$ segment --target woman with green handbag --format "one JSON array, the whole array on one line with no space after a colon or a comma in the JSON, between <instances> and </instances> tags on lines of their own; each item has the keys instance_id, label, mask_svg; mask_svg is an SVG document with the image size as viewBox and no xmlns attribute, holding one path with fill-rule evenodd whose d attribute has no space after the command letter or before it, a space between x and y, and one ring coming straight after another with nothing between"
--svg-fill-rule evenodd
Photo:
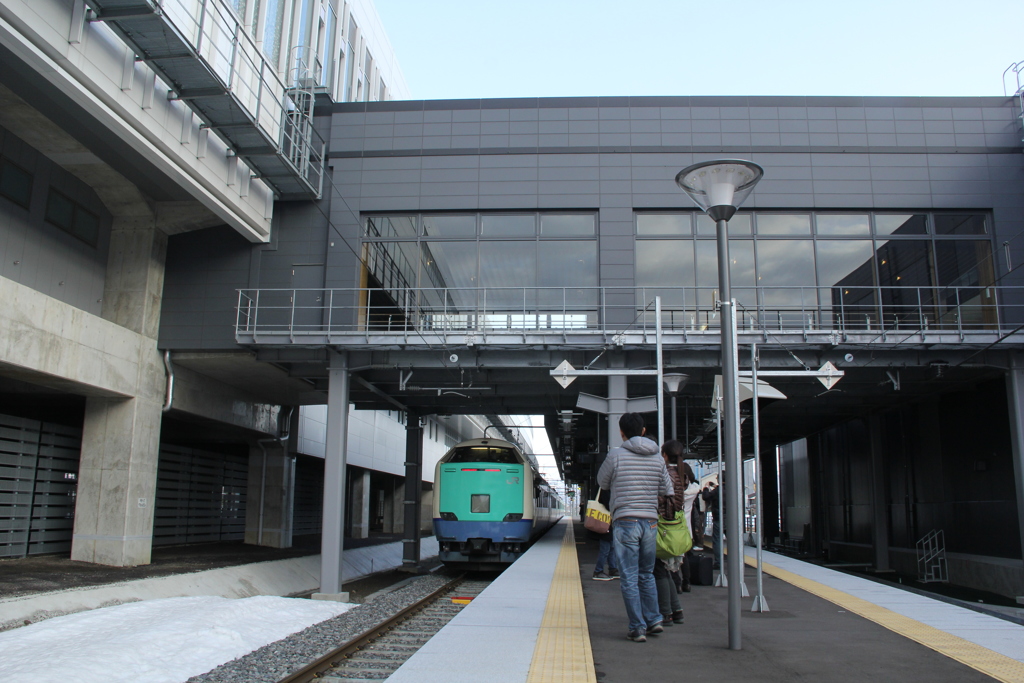
<instances>
[{"instance_id":1,"label":"woman with green handbag","mask_svg":"<svg viewBox=\"0 0 1024 683\"><path fill-rule=\"evenodd\" d=\"M680 476L680 471L687 466L683 460L684 446L679 440L670 440L663 445L661 451L675 492L673 496L659 496L659 511L657 549L654 575L658 596L659 608L663 616L663 626L683 623L683 611L671 573L679 570L685 554L693 546L685 506L688 501L692 505L693 496L686 500L687 487Z\"/></svg>"}]
</instances>

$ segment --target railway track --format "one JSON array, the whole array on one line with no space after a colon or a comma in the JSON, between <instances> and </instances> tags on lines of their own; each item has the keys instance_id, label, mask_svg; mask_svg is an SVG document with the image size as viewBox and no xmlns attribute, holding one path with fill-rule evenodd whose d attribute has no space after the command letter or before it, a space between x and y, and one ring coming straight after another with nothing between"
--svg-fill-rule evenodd
<instances>
[{"instance_id":1,"label":"railway track","mask_svg":"<svg viewBox=\"0 0 1024 683\"><path fill-rule=\"evenodd\" d=\"M350 640L314 662L282 679L278 683L362 683L385 680L413 654L490 584L492 580L469 580L460 576L381 623Z\"/></svg>"}]
</instances>

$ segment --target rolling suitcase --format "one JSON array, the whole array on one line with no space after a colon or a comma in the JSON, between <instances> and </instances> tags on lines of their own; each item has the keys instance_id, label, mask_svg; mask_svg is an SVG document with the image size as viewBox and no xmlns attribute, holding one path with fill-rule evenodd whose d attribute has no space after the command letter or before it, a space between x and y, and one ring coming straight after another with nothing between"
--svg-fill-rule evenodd
<instances>
[{"instance_id":1,"label":"rolling suitcase","mask_svg":"<svg viewBox=\"0 0 1024 683\"><path fill-rule=\"evenodd\" d=\"M713 568L713 560L710 555L703 552L692 552L687 563L690 568L690 580L693 585L712 586L714 581Z\"/></svg>"}]
</instances>

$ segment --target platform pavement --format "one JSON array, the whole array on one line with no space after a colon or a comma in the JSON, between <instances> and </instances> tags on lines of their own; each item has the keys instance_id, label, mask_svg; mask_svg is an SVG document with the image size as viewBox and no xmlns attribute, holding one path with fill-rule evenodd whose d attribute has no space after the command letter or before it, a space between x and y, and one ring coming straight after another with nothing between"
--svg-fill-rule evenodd
<instances>
[{"instance_id":1,"label":"platform pavement","mask_svg":"<svg viewBox=\"0 0 1024 683\"><path fill-rule=\"evenodd\" d=\"M572 524L566 517L538 541L387 679L393 683L527 683L555 680L595 681L584 616L583 599L579 584Z\"/></svg>"},{"instance_id":2,"label":"platform pavement","mask_svg":"<svg viewBox=\"0 0 1024 683\"><path fill-rule=\"evenodd\" d=\"M766 566L774 561L774 572L800 585L795 585L767 573L764 578L764 593L770 612L750 613L755 583L752 569L748 568L746 582L752 597L742 599L742 650L728 650L727 589L699 586L681 595L686 624L669 627L664 633L641 644L626 640L627 623L618 581L600 582L591 580L598 542L579 533L580 572L597 677L603 683L632 683L663 680L757 682L804 680L838 682L890 681L940 683L968 683L997 680L1024 682L1024 665L1005 653L1024 656L1024 627L958 607L788 558L765 553ZM929 635L959 653L970 650L973 662L986 668L992 676L889 629L895 625L915 631L934 629ZM988 644L987 649L959 638L973 630L977 641ZM885 616L873 621L854 612L854 608L872 617ZM883 606L867 601L889 601ZM904 621L894 625L893 615ZM830 599L808 592L814 590Z\"/></svg>"}]
</instances>

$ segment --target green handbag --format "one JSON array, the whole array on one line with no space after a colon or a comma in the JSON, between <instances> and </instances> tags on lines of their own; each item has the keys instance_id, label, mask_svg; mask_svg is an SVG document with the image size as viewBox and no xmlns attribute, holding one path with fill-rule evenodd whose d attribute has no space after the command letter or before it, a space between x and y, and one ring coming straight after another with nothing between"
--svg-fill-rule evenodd
<instances>
[{"instance_id":1,"label":"green handbag","mask_svg":"<svg viewBox=\"0 0 1024 683\"><path fill-rule=\"evenodd\" d=\"M659 517L657 524L657 537L656 558L664 560L683 555L692 548L692 536L684 513L681 509L676 515L674 520L669 520Z\"/></svg>"}]
</instances>

